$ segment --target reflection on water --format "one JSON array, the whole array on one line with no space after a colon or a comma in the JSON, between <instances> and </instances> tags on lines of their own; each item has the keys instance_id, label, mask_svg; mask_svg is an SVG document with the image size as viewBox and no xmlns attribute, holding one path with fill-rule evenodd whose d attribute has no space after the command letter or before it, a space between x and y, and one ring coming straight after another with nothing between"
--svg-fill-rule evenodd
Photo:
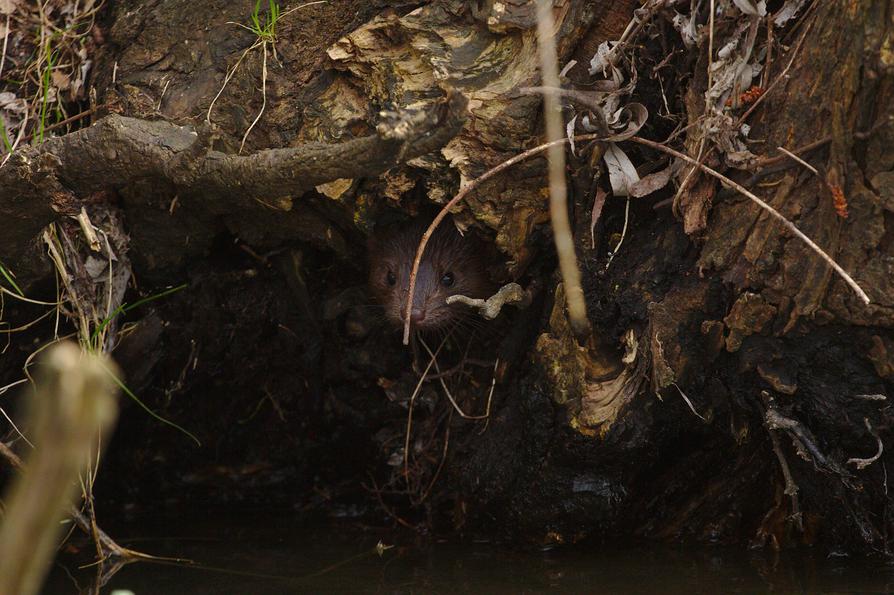
<instances>
[{"instance_id":1,"label":"reflection on water","mask_svg":"<svg viewBox=\"0 0 894 595\"><path fill-rule=\"evenodd\" d=\"M137 595L329 593L465 593L512 594L550 592L612 594L637 593L894 593L894 568L881 562L829 557L819 552L774 554L733 549L658 546L565 548L548 551L528 551L481 543L436 543L415 541L409 535L335 527L290 526L281 519L228 518L157 521L138 530L130 540L123 529L112 530L122 544L152 554L193 559L197 566L138 563L121 568L99 591L105 595L117 589L131 591ZM86 571L57 566L44 592L49 594L92 593ZM377 555L377 542L395 546Z\"/></svg>"}]
</instances>

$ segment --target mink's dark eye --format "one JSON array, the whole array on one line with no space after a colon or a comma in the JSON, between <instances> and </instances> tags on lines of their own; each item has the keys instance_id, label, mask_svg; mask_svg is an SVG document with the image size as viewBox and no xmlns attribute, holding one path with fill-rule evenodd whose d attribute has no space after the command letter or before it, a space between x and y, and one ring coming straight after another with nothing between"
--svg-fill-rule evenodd
<instances>
[{"instance_id":1,"label":"mink's dark eye","mask_svg":"<svg viewBox=\"0 0 894 595\"><path fill-rule=\"evenodd\" d=\"M441 280L441 284L446 287L452 287L456 281L452 272L447 272L442 276Z\"/></svg>"},{"instance_id":2,"label":"mink's dark eye","mask_svg":"<svg viewBox=\"0 0 894 595\"><path fill-rule=\"evenodd\" d=\"M390 269L387 273L386 277L387 283L391 286L397 285L396 284L397 279L395 275Z\"/></svg>"}]
</instances>

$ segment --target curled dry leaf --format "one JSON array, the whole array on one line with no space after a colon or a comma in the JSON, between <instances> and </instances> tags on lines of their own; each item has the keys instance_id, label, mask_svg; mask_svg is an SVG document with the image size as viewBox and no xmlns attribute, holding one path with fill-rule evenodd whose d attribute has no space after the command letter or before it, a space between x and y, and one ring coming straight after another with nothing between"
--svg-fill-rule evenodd
<instances>
[{"instance_id":1,"label":"curled dry leaf","mask_svg":"<svg viewBox=\"0 0 894 595\"><path fill-rule=\"evenodd\" d=\"M610 141L617 142L629 139L639 131L648 119L648 111L642 104L636 103L631 103L612 114L612 117L607 119L607 123L611 129L615 130L624 129L605 139Z\"/></svg>"},{"instance_id":2,"label":"curled dry leaf","mask_svg":"<svg viewBox=\"0 0 894 595\"><path fill-rule=\"evenodd\" d=\"M16 10L17 0L0 0L0 15L10 15Z\"/></svg>"},{"instance_id":3,"label":"curled dry leaf","mask_svg":"<svg viewBox=\"0 0 894 595\"><path fill-rule=\"evenodd\" d=\"M620 85L623 81L623 74L617 67L615 63L618 56L614 50L618 45L618 41L604 41L599 46L596 53L590 61L589 73L592 75L600 73L604 76L610 76L614 81Z\"/></svg>"},{"instance_id":4,"label":"curled dry leaf","mask_svg":"<svg viewBox=\"0 0 894 595\"><path fill-rule=\"evenodd\" d=\"M677 13L672 20L672 25L680 34L685 46L690 49L695 46L698 40L698 36L694 20L688 16Z\"/></svg>"}]
</instances>

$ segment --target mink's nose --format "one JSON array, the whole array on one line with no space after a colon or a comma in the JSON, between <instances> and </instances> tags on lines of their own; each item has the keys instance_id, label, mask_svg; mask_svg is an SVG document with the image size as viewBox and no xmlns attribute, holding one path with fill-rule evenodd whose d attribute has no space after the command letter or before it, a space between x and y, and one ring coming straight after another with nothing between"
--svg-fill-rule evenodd
<instances>
[{"instance_id":1,"label":"mink's nose","mask_svg":"<svg viewBox=\"0 0 894 595\"><path fill-rule=\"evenodd\" d=\"M426 317L426 311L422 308L413 308L411 312L410 320L413 325L418 325L424 321Z\"/></svg>"}]
</instances>

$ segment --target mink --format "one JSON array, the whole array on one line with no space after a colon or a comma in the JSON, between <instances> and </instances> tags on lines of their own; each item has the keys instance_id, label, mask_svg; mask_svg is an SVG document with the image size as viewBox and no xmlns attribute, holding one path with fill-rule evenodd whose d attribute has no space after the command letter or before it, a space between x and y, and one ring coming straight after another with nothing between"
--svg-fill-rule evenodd
<instances>
[{"instance_id":1,"label":"mink","mask_svg":"<svg viewBox=\"0 0 894 595\"><path fill-rule=\"evenodd\" d=\"M437 227L426 246L418 270L411 313L411 328L425 332L446 328L470 310L461 304L447 305L446 297L459 294L474 298L490 297L492 286L486 271L480 244L469 234L461 235L448 217ZM409 279L418 245L430 222L418 219L403 227L387 229L380 234L371 238L369 244L369 287L376 300L383 306L387 320L398 327L403 326L408 293Z\"/></svg>"}]
</instances>

